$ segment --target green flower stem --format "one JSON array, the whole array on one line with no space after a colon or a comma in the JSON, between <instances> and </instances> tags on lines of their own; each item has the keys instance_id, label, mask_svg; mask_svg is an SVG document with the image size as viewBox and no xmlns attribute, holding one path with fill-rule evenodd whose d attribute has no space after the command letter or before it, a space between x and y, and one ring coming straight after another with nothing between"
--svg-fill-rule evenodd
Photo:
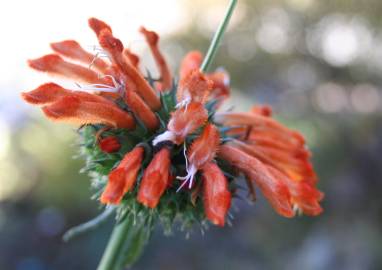
<instances>
[{"instance_id":1,"label":"green flower stem","mask_svg":"<svg viewBox=\"0 0 382 270\"><path fill-rule=\"evenodd\" d=\"M223 35L226 29L232 15L234 9L237 3L237 0L231 0L223 20L219 26L212 40L208 50L202 64L201 65L200 70L203 72L207 72L217 51Z\"/></svg>"},{"instance_id":2,"label":"green flower stem","mask_svg":"<svg viewBox=\"0 0 382 270\"><path fill-rule=\"evenodd\" d=\"M132 219L125 217L121 223L116 224L114 228L108 243L101 260L97 269L98 270L117 270L116 267L117 263L120 259L122 255L124 243L127 241L130 236L129 232L132 228Z\"/></svg>"}]
</instances>

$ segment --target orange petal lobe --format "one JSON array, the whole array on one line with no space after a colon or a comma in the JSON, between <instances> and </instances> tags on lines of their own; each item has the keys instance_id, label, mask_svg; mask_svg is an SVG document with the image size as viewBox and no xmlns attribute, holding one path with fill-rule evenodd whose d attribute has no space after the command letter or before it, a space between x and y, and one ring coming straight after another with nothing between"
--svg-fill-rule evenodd
<instances>
[{"instance_id":1,"label":"orange petal lobe","mask_svg":"<svg viewBox=\"0 0 382 270\"><path fill-rule=\"evenodd\" d=\"M266 105L254 105L256 106L252 106L250 113L251 111L251 113L260 115L265 116L271 117L272 115L272 108L270 106Z\"/></svg>"},{"instance_id":2,"label":"orange petal lobe","mask_svg":"<svg viewBox=\"0 0 382 270\"><path fill-rule=\"evenodd\" d=\"M292 204L296 205L303 213L307 215L314 216L321 214L323 210L319 203L323 198L323 193L321 192L310 183L306 181L301 181L297 182L291 179L276 169L268 166L269 172L276 178L285 183L288 187L290 191Z\"/></svg>"},{"instance_id":3,"label":"orange petal lobe","mask_svg":"<svg viewBox=\"0 0 382 270\"><path fill-rule=\"evenodd\" d=\"M200 65L201 65L203 56L201 52L194 50L196 51L191 51L188 53L186 55L182 60L180 67L180 70L179 75L181 82L191 71L199 69Z\"/></svg>"},{"instance_id":4,"label":"orange petal lobe","mask_svg":"<svg viewBox=\"0 0 382 270\"><path fill-rule=\"evenodd\" d=\"M195 102L204 103L211 90L213 86L213 82L210 80L202 73L198 69L192 71L184 78L180 81L177 92L177 99L178 103L185 101L189 102L191 101Z\"/></svg>"},{"instance_id":5,"label":"orange petal lobe","mask_svg":"<svg viewBox=\"0 0 382 270\"><path fill-rule=\"evenodd\" d=\"M59 42L51 43L50 45L53 50L57 53L63 56L73 60L78 61L84 64L93 66L99 71L103 73L107 72L109 67L107 63L101 59L90 53L84 50L77 41L71 40L67 40Z\"/></svg>"},{"instance_id":6,"label":"orange petal lobe","mask_svg":"<svg viewBox=\"0 0 382 270\"><path fill-rule=\"evenodd\" d=\"M110 26L104 22L96 18L90 18L88 21L89 26L96 34L98 36L102 30L106 30L112 33L112 30Z\"/></svg>"},{"instance_id":7,"label":"orange petal lobe","mask_svg":"<svg viewBox=\"0 0 382 270\"><path fill-rule=\"evenodd\" d=\"M161 78L161 82L159 86L160 91L170 90L172 87L172 76L166 60L165 59L158 46L159 41L159 37L157 33L150 31L143 27L141 27L140 32L144 35L152 53L157 66L158 67Z\"/></svg>"},{"instance_id":8,"label":"orange petal lobe","mask_svg":"<svg viewBox=\"0 0 382 270\"><path fill-rule=\"evenodd\" d=\"M191 102L187 107L183 107L176 110L172 115L167 127L169 131L173 132L176 138L174 143L178 144L182 143L187 135L193 132L200 127L207 121L208 117L208 111L204 108L203 104L199 103Z\"/></svg>"},{"instance_id":9,"label":"orange petal lobe","mask_svg":"<svg viewBox=\"0 0 382 270\"><path fill-rule=\"evenodd\" d=\"M21 95L23 99L27 102L31 104L39 105L43 105L51 103L56 101L62 97L67 96L72 94L72 91L65 89L62 87L54 83L46 83L42 85L31 91L22 93Z\"/></svg>"},{"instance_id":10,"label":"orange petal lobe","mask_svg":"<svg viewBox=\"0 0 382 270\"><path fill-rule=\"evenodd\" d=\"M220 99L222 100L229 97L230 93L230 89L229 85L230 83L230 79L229 74L225 71L217 71L206 75L207 79L211 80L213 82L212 87L212 88L209 99Z\"/></svg>"}]
</instances>

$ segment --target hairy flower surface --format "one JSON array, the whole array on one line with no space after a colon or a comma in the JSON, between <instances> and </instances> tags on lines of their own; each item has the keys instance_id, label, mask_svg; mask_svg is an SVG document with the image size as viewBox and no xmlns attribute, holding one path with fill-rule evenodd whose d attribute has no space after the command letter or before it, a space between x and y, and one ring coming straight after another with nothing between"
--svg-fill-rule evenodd
<instances>
[{"instance_id":1,"label":"hairy flower surface","mask_svg":"<svg viewBox=\"0 0 382 270\"><path fill-rule=\"evenodd\" d=\"M54 53L29 61L29 65L34 69L76 82L80 89L66 89L52 82L44 84L31 91L22 93L22 98L27 102L41 107L44 114L51 120L76 124L80 126L81 153L86 159L85 171L91 176L96 198L103 204L116 206L118 219L129 217L140 218L148 224L157 217L168 232L175 221L180 221L183 228L189 228L196 223L205 226L207 220L216 225L222 226L226 223L231 204L231 198L236 195L236 185L243 175L254 199L256 187L262 192L278 214L292 218L297 212L315 216L323 212L320 203L324 195L316 188L317 180L303 136L298 132L288 128L272 118L272 109L268 106L255 106L248 112L218 112L219 107L230 94L230 77L223 68L209 74L201 71L202 55L199 51L190 51L180 63L179 78L175 79L159 47L159 35L143 27L139 30L145 39L155 61L160 77L154 78L143 70L141 60L131 49L125 48L120 40L114 36L111 27L101 20L90 18L89 25L96 35L100 46L100 52L96 54L84 50L76 41L68 40L51 44ZM100 58L100 53L107 58Z\"/></svg>"}]
</instances>

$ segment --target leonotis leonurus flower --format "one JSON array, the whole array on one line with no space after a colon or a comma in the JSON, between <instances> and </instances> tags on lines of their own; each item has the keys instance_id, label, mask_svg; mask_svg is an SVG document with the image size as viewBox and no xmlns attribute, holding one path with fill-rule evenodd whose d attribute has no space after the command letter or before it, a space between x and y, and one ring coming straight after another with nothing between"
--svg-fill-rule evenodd
<instances>
[{"instance_id":1,"label":"leonotis leonurus flower","mask_svg":"<svg viewBox=\"0 0 382 270\"><path fill-rule=\"evenodd\" d=\"M237 191L238 176L244 175L251 196L255 199L255 187L259 188L277 212L284 217L293 217L297 212L315 216L322 212L319 202L324 195L316 188L317 178L309 159L311 153L306 149L304 137L299 133L289 129L272 118L272 112L269 106L254 106L250 112L241 113L216 111L229 95L229 76L225 71L204 74L200 69L202 54L197 51L189 52L181 62L178 83L174 78L166 61L158 46L159 38L157 34L142 27L140 30L151 50L161 78L156 79L142 71L139 57L114 36L111 27L96 18L90 18L89 25L98 38L101 54L105 54L108 58L101 58L84 50L76 41L68 40L51 44L54 53L29 61L29 65L34 69L84 84L77 90L66 89L54 83L46 83L31 91L21 94L25 101L40 106L44 114L51 120L74 123L80 125L82 152L87 162L85 169L92 177L97 199L103 204L117 205L118 218L141 217L146 221L158 218L168 230L176 219L187 227L195 223L205 225L207 220L222 227L226 222L232 199Z\"/></svg>"}]
</instances>

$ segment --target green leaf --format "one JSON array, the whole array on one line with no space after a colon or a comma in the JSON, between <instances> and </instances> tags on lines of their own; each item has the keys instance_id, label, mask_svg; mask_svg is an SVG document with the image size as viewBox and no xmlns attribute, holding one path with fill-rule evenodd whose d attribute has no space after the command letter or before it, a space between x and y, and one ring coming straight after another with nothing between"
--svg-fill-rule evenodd
<instances>
[{"instance_id":1,"label":"green leaf","mask_svg":"<svg viewBox=\"0 0 382 270\"><path fill-rule=\"evenodd\" d=\"M66 242L70 241L70 240L86 233L94 230L107 221L114 212L115 211L115 207L109 207L103 212L101 214L90 220L85 223L81 224L70 229L63 235L63 240Z\"/></svg>"}]
</instances>

